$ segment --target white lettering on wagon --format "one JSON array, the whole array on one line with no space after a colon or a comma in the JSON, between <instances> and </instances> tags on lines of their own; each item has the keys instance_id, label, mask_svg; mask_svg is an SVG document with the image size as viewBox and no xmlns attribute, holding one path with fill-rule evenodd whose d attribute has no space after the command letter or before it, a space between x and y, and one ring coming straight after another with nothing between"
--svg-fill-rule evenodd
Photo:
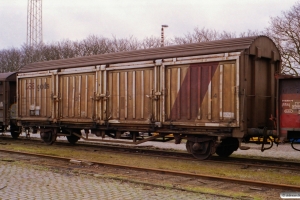
<instances>
[{"instance_id":1,"label":"white lettering on wagon","mask_svg":"<svg viewBox=\"0 0 300 200\"><path fill-rule=\"evenodd\" d=\"M285 108L284 113L293 113L293 109L286 109Z\"/></svg>"},{"instance_id":2,"label":"white lettering on wagon","mask_svg":"<svg viewBox=\"0 0 300 200\"><path fill-rule=\"evenodd\" d=\"M234 118L234 113L232 112L224 112L222 113L224 118Z\"/></svg>"},{"instance_id":3,"label":"white lettering on wagon","mask_svg":"<svg viewBox=\"0 0 300 200\"><path fill-rule=\"evenodd\" d=\"M292 109L300 109L300 105L292 105Z\"/></svg>"},{"instance_id":4,"label":"white lettering on wagon","mask_svg":"<svg viewBox=\"0 0 300 200\"><path fill-rule=\"evenodd\" d=\"M290 103L282 103L282 107L290 107Z\"/></svg>"}]
</instances>

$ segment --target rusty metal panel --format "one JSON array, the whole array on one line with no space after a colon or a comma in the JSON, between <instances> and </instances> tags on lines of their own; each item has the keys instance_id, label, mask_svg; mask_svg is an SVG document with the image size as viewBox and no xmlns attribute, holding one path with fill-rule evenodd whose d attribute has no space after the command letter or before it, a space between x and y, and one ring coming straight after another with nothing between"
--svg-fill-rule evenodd
<instances>
[{"instance_id":1,"label":"rusty metal panel","mask_svg":"<svg viewBox=\"0 0 300 200\"><path fill-rule=\"evenodd\" d=\"M254 116L255 116L254 120L256 126L261 127L265 125L266 119L267 119L271 116L271 111L268 112L267 110L269 106L268 105L268 100L270 96L270 92L269 81L267 77L271 75L268 72L268 67L267 63L262 60L257 60L255 64L256 75L255 76L255 104L253 108L252 109L256 110L253 112L256 112ZM255 108L260 108L258 109L253 109Z\"/></svg>"},{"instance_id":2,"label":"rusty metal panel","mask_svg":"<svg viewBox=\"0 0 300 200\"><path fill-rule=\"evenodd\" d=\"M5 92L6 94L5 87L6 89L5 84L5 82L1 81L0 84L0 122L3 123L5 122L5 118L6 108L5 110L6 106L4 105L7 103L6 100Z\"/></svg>"},{"instance_id":3,"label":"rusty metal panel","mask_svg":"<svg viewBox=\"0 0 300 200\"><path fill-rule=\"evenodd\" d=\"M9 112L11 105L15 103L16 101L16 73L14 72L9 72L7 73L0 73L0 121L1 125L9 125L10 123L10 116Z\"/></svg>"},{"instance_id":4,"label":"rusty metal panel","mask_svg":"<svg viewBox=\"0 0 300 200\"><path fill-rule=\"evenodd\" d=\"M175 65L166 67L166 86L167 90L166 97L166 122L170 121L173 123L183 123L187 125L218 126L237 126L236 121L237 115L236 94L235 90L237 82L236 83L237 71L235 62L211 62L209 63L199 63L187 65Z\"/></svg>"},{"instance_id":5,"label":"rusty metal panel","mask_svg":"<svg viewBox=\"0 0 300 200\"><path fill-rule=\"evenodd\" d=\"M59 115L60 121L74 121L86 120L93 121L95 114L95 72L91 73L80 73L65 75L59 75L59 97L60 101L59 108Z\"/></svg>"},{"instance_id":6,"label":"rusty metal panel","mask_svg":"<svg viewBox=\"0 0 300 200\"><path fill-rule=\"evenodd\" d=\"M275 94L276 88L276 84L274 80L275 65L270 62L270 60L265 59L261 59L251 58L249 66L249 72L246 77L247 81L247 88L245 97L246 99L246 104L245 104L247 112L247 117L245 122L247 123L247 127L255 128L260 127L267 127L270 129L274 129L274 124L270 119L271 115L276 116L275 106L276 98Z\"/></svg>"},{"instance_id":7,"label":"rusty metal panel","mask_svg":"<svg viewBox=\"0 0 300 200\"><path fill-rule=\"evenodd\" d=\"M108 111L108 117L111 123L116 122L121 122L128 123L132 122L139 123L148 123L151 119L155 120L156 116L153 115L154 111L154 101L153 97L154 93L154 85L155 81L153 68L146 68L142 69L123 70L115 71L108 71L108 89L107 93L109 94Z\"/></svg>"},{"instance_id":8,"label":"rusty metal panel","mask_svg":"<svg viewBox=\"0 0 300 200\"><path fill-rule=\"evenodd\" d=\"M279 86L278 91L279 99L278 106L279 118L280 136L283 137L287 137L287 132L290 131L300 131L300 78L288 78L284 79L279 79ZM300 135L297 136L300 137Z\"/></svg>"},{"instance_id":9,"label":"rusty metal panel","mask_svg":"<svg viewBox=\"0 0 300 200\"><path fill-rule=\"evenodd\" d=\"M18 76L18 116L22 118L49 118L53 117L53 109L54 79L52 73L47 76L29 76L22 78L22 76ZM34 111L39 110L39 114ZM32 112L29 111L32 110Z\"/></svg>"}]
</instances>

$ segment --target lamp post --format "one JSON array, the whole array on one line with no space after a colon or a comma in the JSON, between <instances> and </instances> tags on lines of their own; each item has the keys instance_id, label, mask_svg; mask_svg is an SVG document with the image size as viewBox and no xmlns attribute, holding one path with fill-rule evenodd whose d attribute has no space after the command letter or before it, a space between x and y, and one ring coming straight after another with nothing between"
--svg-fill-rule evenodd
<instances>
[{"instance_id":1,"label":"lamp post","mask_svg":"<svg viewBox=\"0 0 300 200\"><path fill-rule=\"evenodd\" d=\"M164 28L167 28L169 26L167 25L162 25L161 30L161 47L164 47Z\"/></svg>"}]
</instances>

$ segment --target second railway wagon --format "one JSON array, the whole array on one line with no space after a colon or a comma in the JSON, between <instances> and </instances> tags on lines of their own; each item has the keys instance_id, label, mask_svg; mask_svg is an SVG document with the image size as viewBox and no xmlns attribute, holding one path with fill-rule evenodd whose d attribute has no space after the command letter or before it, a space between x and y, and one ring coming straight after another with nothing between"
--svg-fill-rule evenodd
<instances>
[{"instance_id":1,"label":"second railway wagon","mask_svg":"<svg viewBox=\"0 0 300 200\"><path fill-rule=\"evenodd\" d=\"M291 141L291 145L293 149L300 151L300 149L295 147L294 145L300 138L300 77L290 76L277 76L278 88L278 115L277 122L278 126L277 127L280 139L283 142L287 140Z\"/></svg>"},{"instance_id":2,"label":"second railway wagon","mask_svg":"<svg viewBox=\"0 0 300 200\"><path fill-rule=\"evenodd\" d=\"M16 73L14 72L8 72L6 73L0 73L0 126L2 133L4 133L9 129L13 138L17 138L19 135L19 129L16 124Z\"/></svg>"},{"instance_id":3,"label":"second railway wagon","mask_svg":"<svg viewBox=\"0 0 300 200\"><path fill-rule=\"evenodd\" d=\"M29 64L21 69L17 76L18 125L29 131L34 132L40 131L41 137L46 143L51 144L55 141L57 136L67 136L69 142L74 143L80 138L90 141L89 132L99 136L102 142L114 142L105 138L106 134L115 139L133 139L125 142L135 144L166 137L173 137L176 143L180 143L182 139L186 139L187 150L199 159L205 159L215 153L221 156L228 156L239 148L242 138L264 134L278 136L269 116L276 116L276 83L273 75L280 71L281 64L279 52L272 40L265 36L258 36L172 46L142 50L130 51L51 61ZM81 132L82 128L86 133L84 137ZM116 140L115 142L124 142L124 140Z\"/></svg>"}]
</instances>

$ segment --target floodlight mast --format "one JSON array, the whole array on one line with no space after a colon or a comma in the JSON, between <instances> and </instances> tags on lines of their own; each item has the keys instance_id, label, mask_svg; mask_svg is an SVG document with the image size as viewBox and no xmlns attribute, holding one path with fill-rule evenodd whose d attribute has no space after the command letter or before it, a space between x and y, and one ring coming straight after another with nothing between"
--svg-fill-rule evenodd
<instances>
[{"instance_id":1,"label":"floodlight mast","mask_svg":"<svg viewBox=\"0 0 300 200\"><path fill-rule=\"evenodd\" d=\"M43 43L42 23L42 0L28 0L27 17L27 44L28 46L35 47Z\"/></svg>"},{"instance_id":2,"label":"floodlight mast","mask_svg":"<svg viewBox=\"0 0 300 200\"><path fill-rule=\"evenodd\" d=\"M167 28L169 26L167 25L162 25L161 28L161 47L164 47L164 28Z\"/></svg>"}]
</instances>

